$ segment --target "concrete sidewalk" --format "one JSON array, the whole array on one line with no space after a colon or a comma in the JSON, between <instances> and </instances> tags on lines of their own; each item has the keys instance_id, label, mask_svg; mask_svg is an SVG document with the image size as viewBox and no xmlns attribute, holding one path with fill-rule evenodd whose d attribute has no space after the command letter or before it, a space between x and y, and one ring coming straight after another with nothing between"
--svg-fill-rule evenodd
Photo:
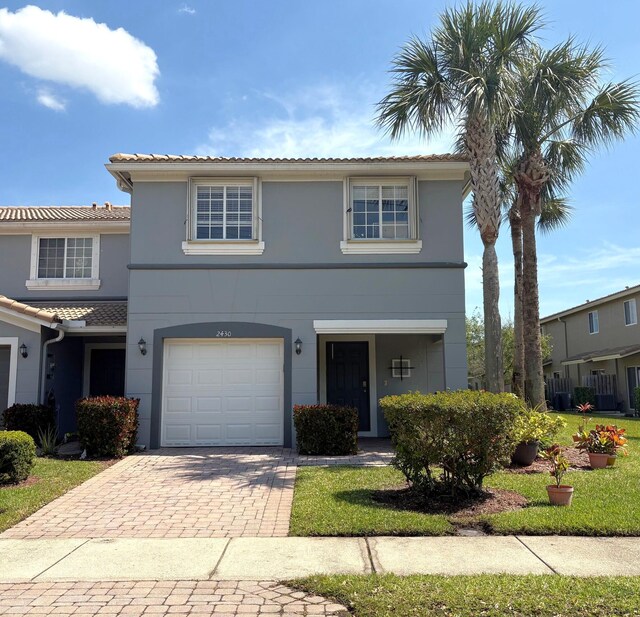
<instances>
[{"instance_id":1,"label":"concrete sidewalk","mask_svg":"<svg viewBox=\"0 0 640 617\"><path fill-rule=\"evenodd\" d=\"M226 580L240 581L279 580L315 574L343 573L348 574L393 573L400 575L417 574L474 574L485 573L591 575L640 575L640 538L603 538L544 536L486 536L468 537L282 538L89 539L20 540L0 538L0 582L95 581L133 581Z\"/></svg>"}]
</instances>

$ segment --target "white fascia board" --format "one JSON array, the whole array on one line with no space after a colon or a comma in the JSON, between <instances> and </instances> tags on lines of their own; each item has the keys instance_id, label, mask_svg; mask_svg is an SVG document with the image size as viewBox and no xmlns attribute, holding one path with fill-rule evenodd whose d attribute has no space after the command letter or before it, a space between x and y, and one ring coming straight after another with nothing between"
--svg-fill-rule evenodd
<instances>
[{"instance_id":1,"label":"white fascia board","mask_svg":"<svg viewBox=\"0 0 640 617\"><path fill-rule=\"evenodd\" d=\"M314 320L313 324L316 334L443 334L447 328L447 319L442 319L391 319L387 320Z\"/></svg>"},{"instance_id":2,"label":"white fascia board","mask_svg":"<svg viewBox=\"0 0 640 617\"><path fill-rule=\"evenodd\" d=\"M86 326L84 327L76 327L66 330L66 335L69 336L78 335L82 336L89 335L121 335L127 333L127 326Z\"/></svg>"},{"instance_id":3,"label":"white fascia board","mask_svg":"<svg viewBox=\"0 0 640 617\"><path fill-rule=\"evenodd\" d=\"M56 323L50 323L46 321L2 307L0 307L0 321L14 325L33 332L40 332L40 327L47 327L55 330L60 324Z\"/></svg>"},{"instance_id":4,"label":"white fascia board","mask_svg":"<svg viewBox=\"0 0 640 617\"><path fill-rule=\"evenodd\" d=\"M592 360L591 359L587 360L583 359L579 360L564 361L560 363L564 366L583 364L588 362Z\"/></svg>"},{"instance_id":5,"label":"white fascia board","mask_svg":"<svg viewBox=\"0 0 640 617\"><path fill-rule=\"evenodd\" d=\"M90 223L86 221L77 222L61 221L53 221L49 222L37 221L5 222L0 222L0 235L18 235L41 234L79 234L86 233L91 235L102 234L128 234L130 231L130 221L98 221Z\"/></svg>"}]
</instances>

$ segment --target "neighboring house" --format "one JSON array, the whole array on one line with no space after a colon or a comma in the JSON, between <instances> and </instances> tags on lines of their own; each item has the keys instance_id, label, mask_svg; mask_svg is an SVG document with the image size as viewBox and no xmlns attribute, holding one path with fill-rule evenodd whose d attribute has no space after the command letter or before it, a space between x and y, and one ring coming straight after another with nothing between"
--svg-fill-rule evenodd
<instances>
[{"instance_id":1,"label":"neighboring house","mask_svg":"<svg viewBox=\"0 0 640 617\"><path fill-rule=\"evenodd\" d=\"M544 368L545 378L551 391L549 398L553 399L553 391L557 389L570 392L577 386L589 386L596 390L598 407L603 410L619 409L625 411L634 410L633 392L640 384L640 327L638 323L638 306L640 302L640 284L546 317L541 320L543 333L551 335L553 348L551 358L546 360Z\"/></svg>"},{"instance_id":2,"label":"neighboring house","mask_svg":"<svg viewBox=\"0 0 640 617\"><path fill-rule=\"evenodd\" d=\"M44 391L53 390L63 426L73 425L72 401L83 393L92 393L93 375L119 375L125 332L117 312L128 298L126 329L126 394L140 399L139 443L149 446L293 445L292 405L322 402L347 403L358 407L362 436L387 435L387 428L377 403L381 396L414 390L433 391L466 387L466 370L462 201L468 189L468 164L461 158L445 155L386 158L322 159L246 159L118 154L106 165L121 189L131 194L131 235L109 231L112 220L94 220L95 212L125 213L125 209L83 208L81 232L67 224L59 231L43 220L37 228L0 219L0 256L14 264L10 275L0 272L0 293L23 304L0 303L0 345L5 345L5 380L11 383L7 401L36 401L42 364ZM69 238L94 238L84 253L100 254L64 289L31 280L47 279L50 267L58 280L63 257L67 268L77 263L77 243L69 243ZM88 317L102 314L100 338ZM64 340L50 343L41 355L42 342L53 338L65 331ZM30 350L26 360L17 356L23 341ZM101 370L90 363L104 353ZM58 241L42 244L41 233Z\"/></svg>"}]
</instances>

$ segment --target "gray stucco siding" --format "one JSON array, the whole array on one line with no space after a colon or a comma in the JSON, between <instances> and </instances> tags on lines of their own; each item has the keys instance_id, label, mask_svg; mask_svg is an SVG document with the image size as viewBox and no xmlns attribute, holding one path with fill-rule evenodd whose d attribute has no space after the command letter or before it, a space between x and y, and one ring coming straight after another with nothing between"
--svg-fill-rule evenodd
<instances>
[{"instance_id":1,"label":"gray stucco siding","mask_svg":"<svg viewBox=\"0 0 640 617\"><path fill-rule=\"evenodd\" d=\"M182 250L182 243L186 237L188 186L187 182L137 182L132 199L132 244L131 259L134 264L167 264L194 263L225 264L248 263L369 263L381 261L380 255L342 255L339 242L343 239L343 183L339 181L275 182L265 180L262 184L262 210L264 253L258 256L185 256ZM418 254L383 256L385 262L463 261L462 181L425 181L419 183L419 227L424 249Z\"/></svg>"},{"instance_id":2,"label":"gray stucco siding","mask_svg":"<svg viewBox=\"0 0 640 617\"><path fill-rule=\"evenodd\" d=\"M140 399L140 443L150 444L152 409L151 403L155 331L160 329L190 324L224 322L248 322L290 329L292 339L301 338L304 352L298 357L290 346L285 352L292 360L291 381L292 403L312 403L318 400L316 335L312 321L322 319L448 319L444 353L438 352L431 359L445 357L447 379L446 388L462 388L466 386L466 369L464 313L463 270L403 269L385 271L385 278L377 269L352 271L348 270L212 270L188 271L131 271L131 295L129 303L127 362L127 393ZM436 371L426 386L430 389L437 389L445 385ZM141 336L147 341L147 356L140 355L137 342Z\"/></svg>"},{"instance_id":3,"label":"gray stucco siding","mask_svg":"<svg viewBox=\"0 0 640 617\"><path fill-rule=\"evenodd\" d=\"M129 234L100 234L99 276L101 281L100 289L87 291L79 290L66 291L45 289L28 290L25 283L30 277L32 234L14 235L0 235L0 263L11 263L12 267L3 269L0 294L13 298L36 301L46 299L117 297L126 297L128 290L128 280L127 265L129 261ZM64 237L65 233L60 233L60 237Z\"/></svg>"},{"instance_id":4,"label":"gray stucco siding","mask_svg":"<svg viewBox=\"0 0 640 617\"><path fill-rule=\"evenodd\" d=\"M18 338L18 346L26 344L28 352L28 358L23 358L18 352L17 364L15 401L19 403L37 403L39 396L39 367L41 355L41 341L43 340L41 332L34 332L9 323L0 322L0 338Z\"/></svg>"}]
</instances>

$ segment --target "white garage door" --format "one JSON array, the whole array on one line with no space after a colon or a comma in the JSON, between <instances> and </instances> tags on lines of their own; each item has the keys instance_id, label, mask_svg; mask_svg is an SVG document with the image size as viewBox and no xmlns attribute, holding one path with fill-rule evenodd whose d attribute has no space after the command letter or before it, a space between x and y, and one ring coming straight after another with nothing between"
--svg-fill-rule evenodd
<instances>
[{"instance_id":1,"label":"white garage door","mask_svg":"<svg viewBox=\"0 0 640 617\"><path fill-rule=\"evenodd\" d=\"M164 350L162 421L162 435L161 442L163 446L277 445L283 444L283 341L278 339L239 339L233 340L189 339L166 339Z\"/></svg>"}]
</instances>

